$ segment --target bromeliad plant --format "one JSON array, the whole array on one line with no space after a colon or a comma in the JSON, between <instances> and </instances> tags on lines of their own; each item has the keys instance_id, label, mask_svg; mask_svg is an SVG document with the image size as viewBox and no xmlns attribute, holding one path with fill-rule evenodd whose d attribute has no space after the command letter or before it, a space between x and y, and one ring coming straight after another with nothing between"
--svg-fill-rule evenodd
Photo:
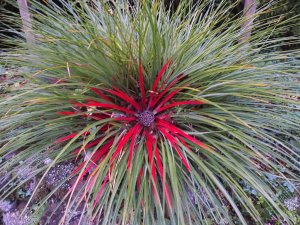
<instances>
[{"instance_id":1,"label":"bromeliad plant","mask_svg":"<svg viewBox=\"0 0 300 225\"><path fill-rule=\"evenodd\" d=\"M297 38L271 39L267 36L284 28L285 20L262 21L256 20L251 40L243 43L241 37L246 30L240 29L244 19L241 15L232 16L229 12L234 6L222 1L203 1L194 5L184 0L173 12L158 1L135 1L131 4L126 1L109 5L99 0L88 2L61 1L59 5L52 3L42 4L37 1L31 1L33 43L26 43L18 39L8 39L9 43L17 46L15 50L5 54L5 60L14 65L28 67L27 74L31 85L1 101L0 139L2 161L0 169L10 171L12 179L0 191L3 198L8 197L15 187L14 169L22 167L17 163L31 157L51 157L53 162L45 166L36 163L32 176L40 176L40 184L51 168L60 162L69 161L77 163L77 167L66 182L72 181L72 185L62 202L68 202L66 211L81 209L94 224L260 224L264 222L254 203L256 198L242 188L245 184L265 199L276 218L289 224L294 222L286 214L281 200L276 198L274 188L267 180L270 174L296 185L299 181L299 149L291 145L287 138L299 142L299 73L299 63L295 57L300 51L271 51L273 47L297 42ZM262 15L267 8L260 8L255 16ZM45 204L53 192L39 204ZM68 224L68 216L60 219Z\"/></svg>"},{"instance_id":2,"label":"bromeliad plant","mask_svg":"<svg viewBox=\"0 0 300 225\"><path fill-rule=\"evenodd\" d=\"M145 89L142 70L142 63L139 67L139 87L137 92L130 96L113 85L112 89L103 89L91 88L100 97L100 101L90 100L84 103L72 102L76 110L58 112L62 115L82 115L88 118L103 122L103 126L97 131L100 137L95 140L88 142L75 153L79 153L84 148L89 148L98 144L106 137L108 132L115 130L116 126L118 131L108 139L106 144L97 149L91 156L91 162L87 161L81 164L76 171L89 164L80 177L81 178L89 171L94 164L98 164L98 160L107 156L111 152L109 164L112 168L118 156L127 151L126 146L129 146L129 151L125 158L127 158L127 169L131 170L131 164L134 151L138 151L138 145L145 144L150 170L150 183L153 182L152 189L154 195L158 200L158 194L156 193L157 175L161 178L169 207L172 208L172 205L167 184L166 186L163 164L161 158L159 149L162 142L166 142L170 144L170 148L176 152L185 168L188 172L192 171L186 158L183 153L185 149L192 151L190 147L185 140L189 141L193 144L203 149L211 151L210 148L187 133L178 127L172 119L172 115L175 111L177 106L201 105L205 102L198 100L174 101L176 95L183 91L184 87L178 87L174 90L170 91L183 76L178 76L172 82L160 81L169 64L169 61L159 72L150 90L146 92ZM75 133L61 138L56 141L57 143L71 139L79 134ZM81 111L92 107L96 109L90 112L85 113ZM140 168L138 179L141 179L143 175L143 168ZM113 122L118 122L117 126L110 124L109 118L113 118ZM98 203L102 188L96 200ZM110 175L109 172L106 177L105 184ZM112 113L103 112L104 108ZM116 100L110 98L114 96ZM113 141L118 141L115 145ZM88 131L83 134L88 134ZM138 187L140 185L138 180Z\"/></svg>"}]
</instances>

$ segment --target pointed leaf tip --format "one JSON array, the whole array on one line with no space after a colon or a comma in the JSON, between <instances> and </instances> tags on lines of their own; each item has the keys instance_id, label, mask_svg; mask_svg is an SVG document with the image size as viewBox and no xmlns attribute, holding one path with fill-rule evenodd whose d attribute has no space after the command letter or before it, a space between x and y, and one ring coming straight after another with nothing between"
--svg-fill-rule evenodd
<instances>
[{"instance_id":1,"label":"pointed leaf tip","mask_svg":"<svg viewBox=\"0 0 300 225\"><path fill-rule=\"evenodd\" d=\"M158 84L162 77L165 72L169 66L171 62L171 60L168 60L166 64L164 64L164 65L160 71L159 72L155 81L154 82L152 89L153 92L155 92L157 88Z\"/></svg>"},{"instance_id":2,"label":"pointed leaf tip","mask_svg":"<svg viewBox=\"0 0 300 225\"><path fill-rule=\"evenodd\" d=\"M79 133L75 133L68 135L58 139L53 143L59 143L73 138L77 136L78 134ZM79 136L81 136L86 135L90 133L87 131L83 133Z\"/></svg>"}]
</instances>

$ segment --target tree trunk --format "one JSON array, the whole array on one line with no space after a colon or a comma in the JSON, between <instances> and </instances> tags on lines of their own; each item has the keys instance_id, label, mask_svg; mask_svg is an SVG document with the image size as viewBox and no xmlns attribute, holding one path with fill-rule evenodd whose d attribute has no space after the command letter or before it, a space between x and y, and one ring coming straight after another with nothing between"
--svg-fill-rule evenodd
<instances>
[{"instance_id":1,"label":"tree trunk","mask_svg":"<svg viewBox=\"0 0 300 225\"><path fill-rule=\"evenodd\" d=\"M28 43L32 43L34 38L33 37L32 32L31 34L32 28L31 19L28 6L27 0L17 0L17 1L19 8L20 14L22 21L23 33L24 31L25 38Z\"/></svg>"},{"instance_id":2,"label":"tree trunk","mask_svg":"<svg viewBox=\"0 0 300 225\"><path fill-rule=\"evenodd\" d=\"M244 15L244 23L242 24L241 31L242 35L241 40L241 42L246 43L247 43L250 41L253 24L255 18L255 14L257 6L257 4L256 0L244 0L244 11L243 9Z\"/></svg>"}]
</instances>

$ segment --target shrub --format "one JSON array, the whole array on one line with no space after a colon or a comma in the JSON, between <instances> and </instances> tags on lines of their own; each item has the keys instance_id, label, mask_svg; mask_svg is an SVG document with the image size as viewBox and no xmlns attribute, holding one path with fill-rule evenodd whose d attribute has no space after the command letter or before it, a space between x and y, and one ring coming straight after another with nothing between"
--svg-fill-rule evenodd
<instances>
[{"instance_id":1,"label":"shrub","mask_svg":"<svg viewBox=\"0 0 300 225\"><path fill-rule=\"evenodd\" d=\"M1 100L0 140L2 157L14 153L13 157L2 161L0 169L9 173L12 179L0 189L3 199L27 181L17 179L13 172L23 167L18 163L34 157L30 166L32 173L27 180L40 175L38 187L54 166L67 161L75 162L77 166L70 175L63 174L64 179L57 186L39 205L45 204L52 194L67 182L73 183L62 201L68 203L66 212L79 209L84 202L83 212L96 224L234 224L263 223L262 215L255 206L255 197L244 189L245 184L265 201L276 219L290 224L294 223L285 212L283 201L275 196L274 186L267 180L270 174L295 185L299 182L299 149L291 145L287 137L299 143L300 118L294 115L299 111L299 63L296 57L300 50L282 51L270 51L273 47L298 42L296 38L269 39L269 34L281 31L286 22L281 17L276 20L255 22L253 34L249 43L241 42L241 36L245 31L240 29L244 18L240 15L232 16L229 12L235 6L222 1L215 7L214 1L204 1L193 6L189 1L182 1L174 13L158 1L134 1L134 5L124 1L110 5L98 0L89 3L85 1L76 4L71 1L61 1L61 6L53 3L43 4L33 1L31 6L34 42L29 44L18 38L6 40L16 45L15 49L3 55L5 60L12 65L29 68L25 74L31 84ZM269 7L261 7L255 16L263 14ZM69 220L67 215L62 219Z\"/></svg>"}]
</instances>

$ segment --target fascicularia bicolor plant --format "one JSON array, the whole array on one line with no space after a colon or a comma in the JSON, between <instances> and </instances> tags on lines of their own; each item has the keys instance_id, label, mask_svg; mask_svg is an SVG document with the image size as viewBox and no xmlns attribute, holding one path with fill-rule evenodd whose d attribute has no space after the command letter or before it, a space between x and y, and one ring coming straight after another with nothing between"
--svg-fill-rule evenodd
<instances>
[{"instance_id":1,"label":"fascicularia bicolor plant","mask_svg":"<svg viewBox=\"0 0 300 225\"><path fill-rule=\"evenodd\" d=\"M299 82L299 63L294 56L300 51L276 51L275 46L297 42L296 38L270 39L267 34L281 30L286 22L278 20L265 21L255 20L251 38L246 42L241 38L246 30L241 29L245 18L241 15L232 15L228 13L235 6L222 1L204 1L193 5L187 1L180 3L176 10L171 11L158 1L117 2L112 6L98 0L88 2L60 1L60 5L52 3L42 4L37 1L31 1L32 28L33 42L27 43L17 39L8 39L9 43L17 46L15 50L5 54L5 59L13 65L29 67L28 77L31 85L1 102L0 138L1 156L16 154L3 162L0 169L9 171L13 179L0 189L3 199L14 191L14 170L21 167L18 162L37 155L53 160L47 165L34 164L33 176L38 176L41 183L51 168L60 162L71 161L78 165L67 181L73 184L62 203L67 203L66 216L60 219L68 223L67 210L79 210L95 224L235 224L263 224L263 219L255 204L257 198L263 198L269 205L273 216L292 225L293 220L286 215L282 201L276 197L276 189L267 181L270 174L293 184L299 183L299 150L288 141L299 142ZM258 195L253 195L244 189L245 184L251 187ZM258 17L266 8L262 8L253 16ZM51 193L40 204L45 204Z\"/></svg>"},{"instance_id":2,"label":"fascicularia bicolor plant","mask_svg":"<svg viewBox=\"0 0 300 225\"><path fill-rule=\"evenodd\" d=\"M80 176L81 179L94 165L101 164L101 160L109 156L110 171L119 157L123 157L127 158L127 169L131 171L131 164L134 152L138 150L138 146L143 145L147 156L150 169L150 183L153 182L152 189L155 198L159 199L157 184L157 177L159 177L164 189L166 199L171 209L172 205L165 176L164 167L161 157L161 142L170 143L170 149L177 155L187 171L191 173L191 168L184 152L188 150L192 151L191 148L198 147L205 150L211 151L211 149L203 143L190 135L185 131L181 129L172 116L176 111L178 106L195 106L205 103L199 100L190 100L176 101L177 97L184 88L175 86L184 76L178 76L172 81L168 81L168 76L163 82L161 79L169 64L167 62L159 72L150 90L145 90L142 68L142 64L140 64L138 81L139 87L136 92L131 93L131 96L114 86L110 89L104 88L91 88L99 97L98 101L92 100L88 100L84 103L72 102L74 111L64 111L57 113L63 115L75 115L87 117L100 122L103 121L102 127L96 131L100 136L87 142L75 153L79 153L85 148L90 148L97 145L101 142L103 143L91 156L91 160L81 164L76 171L88 165ZM75 133L61 138L55 142L59 143L73 138L79 134ZM143 176L143 167L141 167L136 185L140 186L140 180ZM117 131L112 135L105 141L104 140L108 132ZM108 181L110 174L108 173L103 185ZM102 192L101 188L99 194L95 201L97 202ZM81 134L86 136L90 131Z\"/></svg>"}]
</instances>

